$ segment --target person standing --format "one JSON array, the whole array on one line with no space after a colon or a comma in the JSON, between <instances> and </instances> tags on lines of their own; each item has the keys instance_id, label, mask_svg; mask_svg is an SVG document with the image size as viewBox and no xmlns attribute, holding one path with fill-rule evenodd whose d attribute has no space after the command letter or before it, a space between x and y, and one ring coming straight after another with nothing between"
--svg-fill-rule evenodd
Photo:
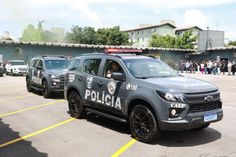
<instances>
[{"instance_id":1,"label":"person standing","mask_svg":"<svg viewBox=\"0 0 236 157\"><path fill-rule=\"evenodd\" d=\"M205 70L204 63L204 62L201 62L200 67L201 72L203 75Z\"/></svg>"},{"instance_id":2,"label":"person standing","mask_svg":"<svg viewBox=\"0 0 236 157\"><path fill-rule=\"evenodd\" d=\"M231 69L232 73L232 75L235 75L236 69L236 65L234 61Z\"/></svg>"},{"instance_id":3,"label":"person standing","mask_svg":"<svg viewBox=\"0 0 236 157\"><path fill-rule=\"evenodd\" d=\"M232 64L229 60L228 62L228 66L227 64L228 71L228 75L231 75L232 65Z\"/></svg>"}]
</instances>

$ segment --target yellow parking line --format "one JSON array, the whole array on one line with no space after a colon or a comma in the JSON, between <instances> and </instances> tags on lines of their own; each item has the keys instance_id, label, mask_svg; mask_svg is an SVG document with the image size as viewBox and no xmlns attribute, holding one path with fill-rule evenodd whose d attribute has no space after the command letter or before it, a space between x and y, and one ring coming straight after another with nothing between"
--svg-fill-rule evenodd
<instances>
[{"instance_id":1,"label":"yellow parking line","mask_svg":"<svg viewBox=\"0 0 236 157\"><path fill-rule=\"evenodd\" d=\"M136 142L138 141L135 139L133 139L128 142L128 143L123 146L110 157L118 157L125 151L130 147Z\"/></svg>"},{"instance_id":2,"label":"yellow parking line","mask_svg":"<svg viewBox=\"0 0 236 157\"><path fill-rule=\"evenodd\" d=\"M24 109L11 112L3 114L0 114L0 117L4 117L7 116L12 115L26 111L36 109L38 108L47 106L62 102L66 101L64 100L58 100L60 101L52 102L48 103L36 106Z\"/></svg>"},{"instance_id":3,"label":"yellow parking line","mask_svg":"<svg viewBox=\"0 0 236 157\"><path fill-rule=\"evenodd\" d=\"M76 118L71 118L69 119L68 119L59 123L53 125L48 127L35 132L24 136L13 140L7 142L2 144L0 144L0 148L4 147L8 145L13 144L17 142L21 141L25 139L27 139L31 137L35 136L44 132L60 126L69 122L70 122Z\"/></svg>"},{"instance_id":4,"label":"yellow parking line","mask_svg":"<svg viewBox=\"0 0 236 157\"><path fill-rule=\"evenodd\" d=\"M31 96L33 95L28 95L26 96L20 96L8 99L2 100L0 100L0 102L5 102L15 100L26 98Z\"/></svg>"}]
</instances>

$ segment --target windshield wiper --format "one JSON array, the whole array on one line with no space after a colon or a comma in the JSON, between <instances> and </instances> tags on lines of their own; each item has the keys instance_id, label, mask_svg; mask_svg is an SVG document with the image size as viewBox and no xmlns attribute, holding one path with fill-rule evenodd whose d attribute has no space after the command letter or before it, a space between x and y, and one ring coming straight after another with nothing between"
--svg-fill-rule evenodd
<instances>
[{"instance_id":1,"label":"windshield wiper","mask_svg":"<svg viewBox=\"0 0 236 157\"><path fill-rule=\"evenodd\" d=\"M134 78L141 79L148 79L148 77L136 77Z\"/></svg>"}]
</instances>

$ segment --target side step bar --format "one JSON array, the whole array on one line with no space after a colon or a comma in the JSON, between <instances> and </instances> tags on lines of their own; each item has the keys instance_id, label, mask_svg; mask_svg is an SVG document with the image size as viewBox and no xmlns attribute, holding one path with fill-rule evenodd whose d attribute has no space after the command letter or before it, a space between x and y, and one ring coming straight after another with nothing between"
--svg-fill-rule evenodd
<instances>
[{"instance_id":1,"label":"side step bar","mask_svg":"<svg viewBox=\"0 0 236 157\"><path fill-rule=\"evenodd\" d=\"M109 114L98 111L90 108L85 108L86 111L89 112L102 116L116 121L125 123L128 121L126 119L120 118Z\"/></svg>"}]
</instances>

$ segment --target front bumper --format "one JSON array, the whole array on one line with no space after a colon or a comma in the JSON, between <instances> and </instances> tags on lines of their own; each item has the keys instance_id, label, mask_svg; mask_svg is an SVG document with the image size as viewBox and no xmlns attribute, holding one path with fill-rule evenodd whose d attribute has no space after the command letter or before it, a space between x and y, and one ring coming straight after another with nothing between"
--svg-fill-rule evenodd
<instances>
[{"instance_id":1,"label":"front bumper","mask_svg":"<svg viewBox=\"0 0 236 157\"><path fill-rule=\"evenodd\" d=\"M27 73L26 71L13 70L13 74L16 75L23 75Z\"/></svg>"},{"instance_id":2,"label":"front bumper","mask_svg":"<svg viewBox=\"0 0 236 157\"><path fill-rule=\"evenodd\" d=\"M64 92L64 80L56 80L56 81L52 79L49 81L49 88L50 92Z\"/></svg>"},{"instance_id":3,"label":"front bumper","mask_svg":"<svg viewBox=\"0 0 236 157\"><path fill-rule=\"evenodd\" d=\"M191 113L187 114L183 119L177 120L163 120L159 121L159 126L161 130L170 131L174 131L189 130L195 128L197 128L205 124L210 123L216 122L221 120L223 117L223 110L221 109L217 109L215 110L207 111L203 112ZM217 119L213 121L205 122L204 121L204 116L205 114L209 114L211 113L216 113L217 115Z\"/></svg>"}]
</instances>

